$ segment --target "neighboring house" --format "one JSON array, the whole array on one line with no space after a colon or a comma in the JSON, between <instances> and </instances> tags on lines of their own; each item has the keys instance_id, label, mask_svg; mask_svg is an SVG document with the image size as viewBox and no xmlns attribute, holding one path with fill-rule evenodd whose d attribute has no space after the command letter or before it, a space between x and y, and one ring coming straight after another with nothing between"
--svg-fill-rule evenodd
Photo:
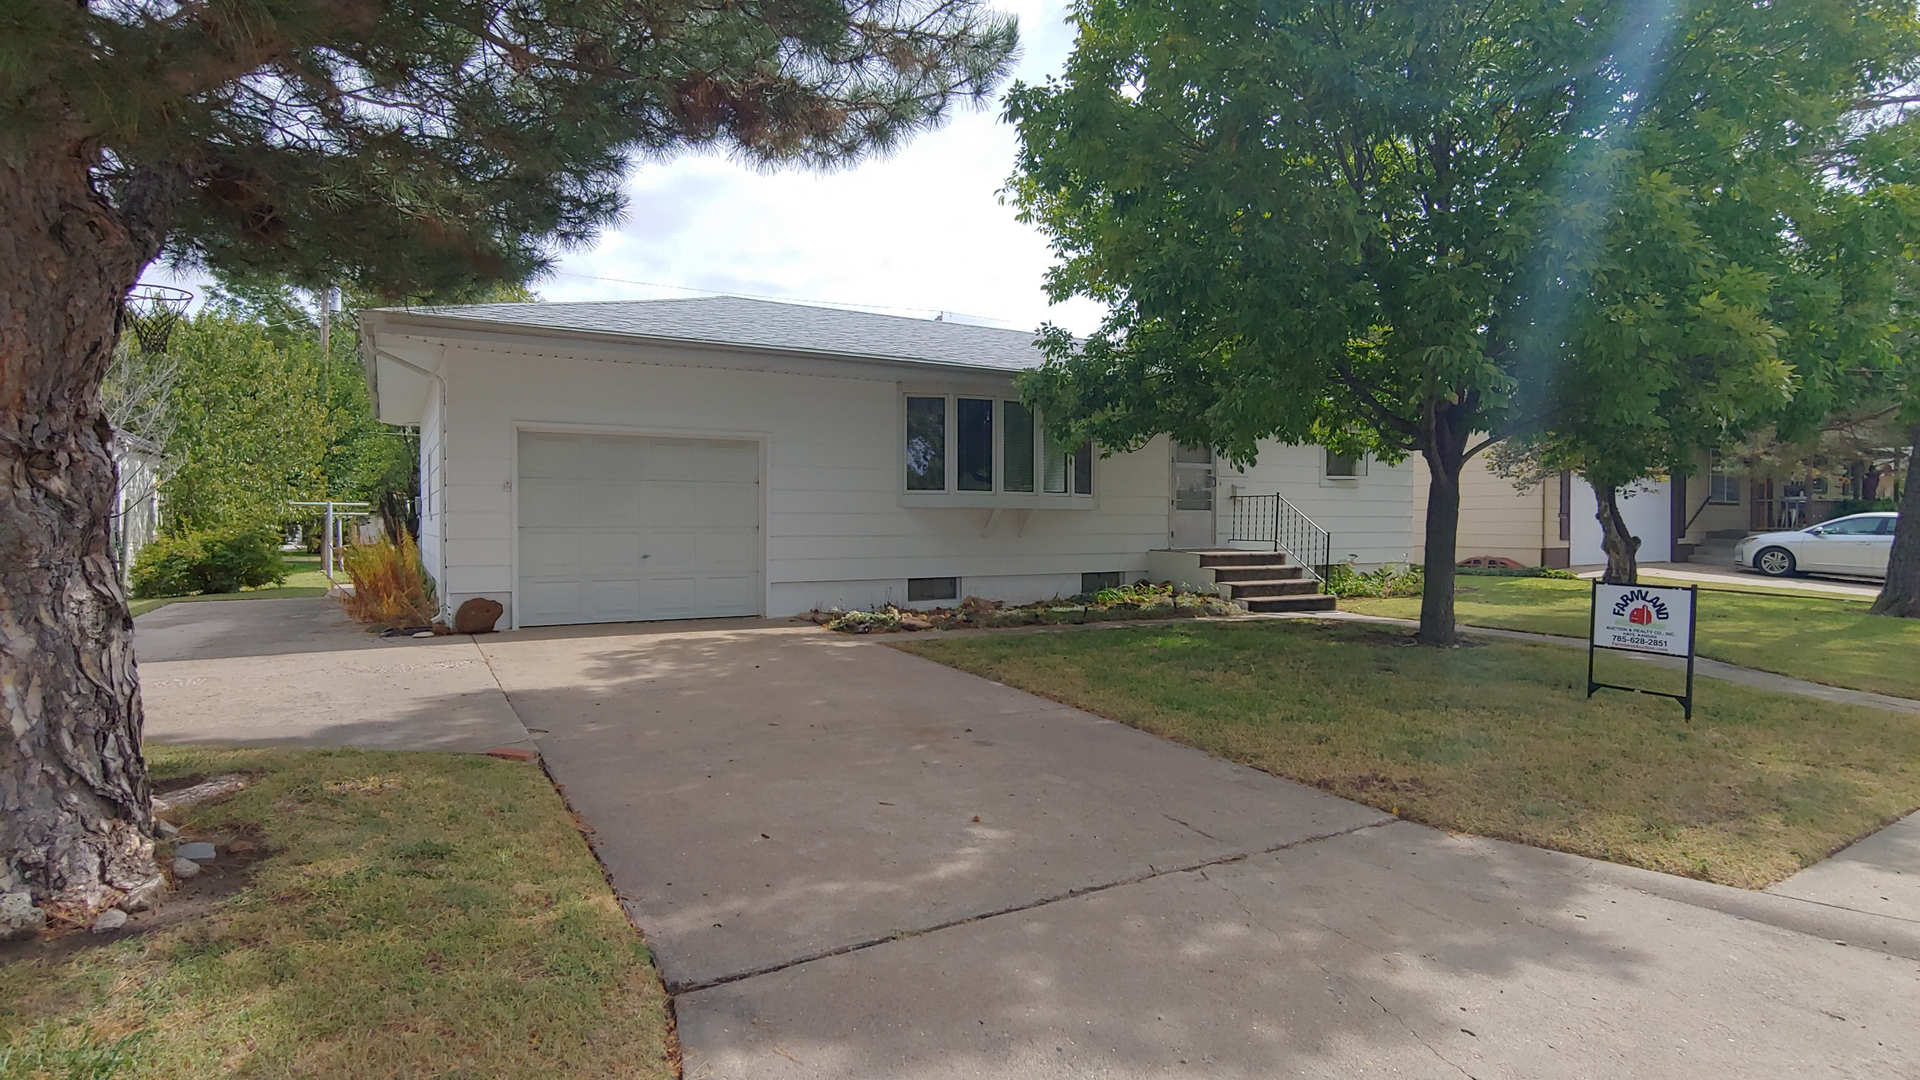
<instances>
[{"instance_id":1,"label":"neighboring house","mask_svg":"<svg viewBox=\"0 0 1920 1080\"><path fill-rule=\"evenodd\" d=\"M1456 551L1460 561L1481 557L1510 560L1523 566L1564 567L1604 564L1596 491L1582 478L1565 472L1524 488L1493 470L1484 452L1468 460L1461 475L1461 509ZM1673 483L1660 480L1640 483L1619 499L1621 511L1632 533L1642 539L1638 559L1649 563L1675 559L1676 509ZM1416 457L1414 535L1416 560L1424 557L1424 529L1430 474L1424 460Z\"/></svg>"},{"instance_id":2,"label":"neighboring house","mask_svg":"<svg viewBox=\"0 0 1920 1080\"><path fill-rule=\"evenodd\" d=\"M950 603L969 594L1018 603L1147 576L1150 551L1220 547L1257 532L1279 494L1329 532L1332 559L1368 566L1407 558L1413 470L1340 458L1315 447L1273 445L1247 470L1218 469L1205 452L1175 451L1163 437L1132 454L1064 453L1012 391L1012 376L1041 362L1029 332L724 297L668 301L502 304L365 312L360 325L379 419L421 428L421 552L448 608L479 595L502 602L507 626L718 616L799 614L813 608Z\"/></svg>"},{"instance_id":3,"label":"neighboring house","mask_svg":"<svg viewBox=\"0 0 1920 1080\"><path fill-rule=\"evenodd\" d=\"M159 486L162 455L160 448L147 440L124 432L114 432L111 449L117 478L110 539L123 584L129 584L131 569L140 549L157 536L160 523L160 495Z\"/></svg>"},{"instance_id":4,"label":"neighboring house","mask_svg":"<svg viewBox=\"0 0 1920 1080\"><path fill-rule=\"evenodd\" d=\"M1748 478L1715 453L1701 452L1694 461L1690 475L1643 482L1620 502L1631 532L1642 540L1637 558L1643 562L1687 561L1694 558L1730 562L1733 543L1749 533L1775 528L1792 528L1831 517L1843 498L1858 497L1848 485L1837 485L1829 496L1818 483L1809 502L1802 484ZM1528 566L1568 567L1604 564L1595 493L1590 485L1578 475L1562 474L1521 490L1489 467L1484 454L1469 460L1462 477L1462 502L1458 549L1461 560L1479 556L1503 557ZM1422 552L1429 475L1424 461L1415 458L1415 558Z\"/></svg>"}]
</instances>

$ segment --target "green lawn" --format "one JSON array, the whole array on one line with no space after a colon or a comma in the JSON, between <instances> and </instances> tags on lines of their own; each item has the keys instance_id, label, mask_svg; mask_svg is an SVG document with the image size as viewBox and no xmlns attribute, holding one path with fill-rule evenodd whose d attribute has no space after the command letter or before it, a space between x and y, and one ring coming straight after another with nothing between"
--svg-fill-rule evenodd
<instances>
[{"instance_id":1,"label":"green lawn","mask_svg":"<svg viewBox=\"0 0 1920 1080\"><path fill-rule=\"evenodd\" d=\"M287 557L294 570L281 585L221 594L200 594L131 600L129 606L132 615L138 616L172 603L187 601L195 602L256 599L279 599L324 596L331 584L321 570L319 556L299 555Z\"/></svg>"},{"instance_id":2,"label":"green lawn","mask_svg":"<svg viewBox=\"0 0 1920 1080\"><path fill-rule=\"evenodd\" d=\"M1868 600L1702 588L1698 614L1698 652L1714 659L1838 686L1920 699L1920 620L1868 616ZM1456 616L1460 623L1586 638L1588 631L1590 582L1518 577L1461 576L1456 584ZM1341 609L1359 613L1417 619L1419 598L1379 599L1342 600ZM1663 583L1649 575L1648 583Z\"/></svg>"},{"instance_id":3,"label":"green lawn","mask_svg":"<svg viewBox=\"0 0 1920 1080\"><path fill-rule=\"evenodd\" d=\"M1455 651L1412 647L1404 630L1325 622L1263 622L1176 625L909 641L895 646L1425 823L1752 888L1769 885L1920 805L1920 717L1884 710L1833 706L1702 678L1691 724L1673 701L1610 691L1585 699L1586 656L1565 647L1489 641ZM1610 682L1668 675L1622 667Z\"/></svg>"},{"instance_id":4,"label":"green lawn","mask_svg":"<svg viewBox=\"0 0 1920 1080\"><path fill-rule=\"evenodd\" d=\"M644 944L625 917L559 796L538 766L471 755L340 751L242 751L148 747L157 778L245 771L259 776L255 786L223 802L185 810L188 835L250 839L264 855L249 865L217 861L151 916L138 916L128 931L100 938L83 932L0 952L0 1076L107 1077L289 1076L414 1077L676 1076L665 999Z\"/></svg>"}]
</instances>

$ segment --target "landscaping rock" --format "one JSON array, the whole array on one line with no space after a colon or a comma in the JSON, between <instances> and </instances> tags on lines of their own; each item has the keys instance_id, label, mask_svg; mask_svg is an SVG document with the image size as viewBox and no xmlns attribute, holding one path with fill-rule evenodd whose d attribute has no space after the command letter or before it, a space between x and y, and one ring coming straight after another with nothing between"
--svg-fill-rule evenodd
<instances>
[{"instance_id":1,"label":"landscaping rock","mask_svg":"<svg viewBox=\"0 0 1920 1080\"><path fill-rule=\"evenodd\" d=\"M201 870L199 864L191 859L183 857L176 857L172 864L172 871L176 879L184 880L196 876Z\"/></svg>"},{"instance_id":2,"label":"landscaping rock","mask_svg":"<svg viewBox=\"0 0 1920 1080\"><path fill-rule=\"evenodd\" d=\"M167 820L155 818L155 831L157 836L163 839L172 839L178 836L180 831L178 826Z\"/></svg>"},{"instance_id":3,"label":"landscaping rock","mask_svg":"<svg viewBox=\"0 0 1920 1080\"><path fill-rule=\"evenodd\" d=\"M412 637L417 639L430 638L437 636L432 630L424 630L412 634Z\"/></svg>"},{"instance_id":4,"label":"landscaping rock","mask_svg":"<svg viewBox=\"0 0 1920 1080\"><path fill-rule=\"evenodd\" d=\"M911 615L902 615L899 620L900 629L910 631L919 631L930 630L934 628L934 624L927 619Z\"/></svg>"},{"instance_id":5,"label":"landscaping rock","mask_svg":"<svg viewBox=\"0 0 1920 1080\"><path fill-rule=\"evenodd\" d=\"M125 926L129 919L128 913L117 908L109 908L100 913L91 927L92 933L103 933L117 930Z\"/></svg>"},{"instance_id":6,"label":"landscaping rock","mask_svg":"<svg viewBox=\"0 0 1920 1080\"><path fill-rule=\"evenodd\" d=\"M131 889L127 890L117 905L122 910L128 912L142 911L152 907L159 896L166 886L165 878L157 874L153 878Z\"/></svg>"},{"instance_id":7,"label":"landscaping rock","mask_svg":"<svg viewBox=\"0 0 1920 1080\"><path fill-rule=\"evenodd\" d=\"M247 784L246 778L239 775L229 775L212 779L178 791L154 796L152 801L153 811L157 814L181 807L206 801L242 790Z\"/></svg>"},{"instance_id":8,"label":"landscaping rock","mask_svg":"<svg viewBox=\"0 0 1920 1080\"><path fill-rule=\"evenodd\" d=\"M175 850L176 856L197 861L209 860L215 857L217 852L215 846L211 843L203 841L197 841L178 845Z\"/></svg>"},{"instance_id":9,"label":"landscaping rock","mask_svg":"<svg viewBox=\"0 0 1920 1080\"><path fill-rule=\"evenodd\" d=\"M453 632L460 634L472 634L492 632L505 609L496 601L482 597L475 597L463 602L454 614Z\"/></svg>"},{"instance_id":10,"label":"landscaping rock","mask_svg":"<svg viewBox=\"0 0 1920 1080\"><path fill-rule=\"evenodd\" d=\"M45 915L33 902L31 895L28 891L21 889L0 894L0 940L8 940L34 935L44 927Z\"/></svg>"},{"instance_id":11,"label":"landscaping rock","mask_svg":"<svg viewBox=\"0 0 1920 1080\"><path fill-rule=\"evenodd\" d=\"M257 845L250 841L243 839L233 840L227 847L229 854L239 854L253 851Z\"/></svg>"}]
</instances>

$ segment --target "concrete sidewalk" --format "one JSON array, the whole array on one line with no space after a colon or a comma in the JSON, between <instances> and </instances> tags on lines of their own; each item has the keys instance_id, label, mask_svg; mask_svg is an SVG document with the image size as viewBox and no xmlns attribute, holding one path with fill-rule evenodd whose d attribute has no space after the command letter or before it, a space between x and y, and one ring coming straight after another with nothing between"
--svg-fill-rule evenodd
<instances>
[{"instance_id":1,"label":"concrete sidewalk","mask_svg":"<svg viewBox=\"0 0 1920 1080\"><path fill-rule=\"evenodd\" d=\"M1828 858L1768 889L1770 893L1842 908L1884 915L1911 921L1920 933L1920 813L1912 814L1866 837Z\"/></svg>"},{"instance_id":2,"label":"concrete sidewalk","mask_svg":"<svg viewBox=\"0 0 1920 1080\"><path fill-rule=\"evenodd\" d=\"M1920 1066L1920 964L1586 879L1583 860L1396 823L1226 864L1164 876L891 942L686 995L676 1003L688 1077L870 1078L1273 1077L1911 1077Z\"/></svg>"},{"instance_id":3,"label":"concrete sidewalk","mask_svg":"<svg viewBox=\"0 0 1920 1080\"><path fill-rule=\"evenodd\" d=\"M1879 594L1881 586L1868 580L1831 577L1808 578L1802 577L1773 578L1728 566L1696 562L1676 563L1639 563L1639 571L1651 577L1698 584L1703 588L1722 586L1788 595L1796 594L1830 598L1873 600ZM1581 577L1597 579L1604 571L1604 565L1571 568Z\"/></svg>"},{"instance_id":4,"label":"concrete sidewalk","mask_svg":"<svg viewBox=\"0 0 1920 1080\"><path fill-rule=\"evenodd\" d=\"M332 599L298 599L176 603L135 619L134 643L146 716L145 736L155 742L327 746L474 751L532 743L470 637L382 639L349 620Z\"/></svg>"}]
</instances>

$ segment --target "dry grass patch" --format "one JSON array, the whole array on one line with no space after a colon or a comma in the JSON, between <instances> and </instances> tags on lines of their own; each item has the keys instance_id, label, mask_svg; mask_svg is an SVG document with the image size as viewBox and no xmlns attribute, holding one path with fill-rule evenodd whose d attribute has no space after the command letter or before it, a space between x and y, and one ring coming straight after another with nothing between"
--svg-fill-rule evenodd
<instances>
[{"instance_id":1,"label":"dry grass patch","mask_svg":"<svg viewBox=\"0 0 1920 1080\"><path fill-rule=\"evenodd\" d=\"M259 779L233 798L183 810L187 834L225 839L244 835L259 846L244 865L224 856L160 910L109 936L78 935L14 947L0 955L0 1077L193 1077L219 1075L401 1077L674 1076L665 1000L646 949L628 923L558 795L539 768L477 756L339 751L228 751L162 747L149 749L157 778L246 771Z\"/></svg>"},{"instance_id":2,"label":"dry grass patch","mask_svg":"<svg viewBox=\"0 0 1920 1080\"><path fill-rule=\"evenodd\" d=\"M432 581L425 572L414 538L403 530L397 540L381 539L371 543L352 545L343 550L342 561L353 586L352 591L343 595L342 602L355 619L381 628L426 625L437 612Z\"/></svg>"},{"instance_id":3,"label":"dry grass patch","mask_svg":"<svg viewBox=\"0 0 1920 1080\"><path fill-rule=\"evenodd\" d=\"M1330 622L1158 625L1077 633L912 641L895 646L1427 824L1752 888L1764 888L1920 805L1920 717L1883 710L1843 707L1701 679L1692 723L1672 701L1613 692L1585 699L1585 654L1565 647L1494 642L1456 650L1428 650L1406 644L1406 633ZM1669 674L1635 667L1608 680L1657 680Z\"/></svg>"}]
</instances>

